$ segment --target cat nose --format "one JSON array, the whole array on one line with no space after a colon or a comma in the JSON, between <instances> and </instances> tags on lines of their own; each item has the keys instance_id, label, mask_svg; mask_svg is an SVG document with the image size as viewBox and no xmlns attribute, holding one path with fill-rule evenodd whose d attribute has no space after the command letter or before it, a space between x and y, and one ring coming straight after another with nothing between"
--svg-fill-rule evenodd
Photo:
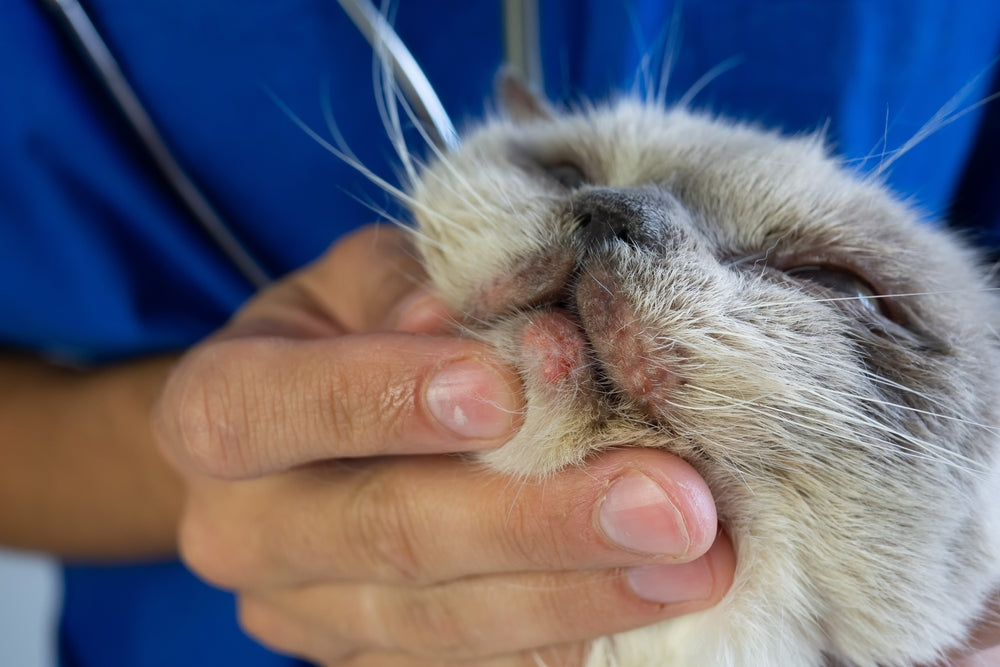
<instances>
[{"instance_id":1,"label":"cat nose","mask_svg":"<svg viewBox=\"0 0 1000 667\"><path fill-rule=\"evenodd\" d=\"M669 194L651 186L635 188L589 188L578 193L570 201L570 213L577 222L577 234L585 247L605 247L616 242L623 242L639 248L657 248L663 245L672 209L679 205Z\"/></svg>"}]
</instances>

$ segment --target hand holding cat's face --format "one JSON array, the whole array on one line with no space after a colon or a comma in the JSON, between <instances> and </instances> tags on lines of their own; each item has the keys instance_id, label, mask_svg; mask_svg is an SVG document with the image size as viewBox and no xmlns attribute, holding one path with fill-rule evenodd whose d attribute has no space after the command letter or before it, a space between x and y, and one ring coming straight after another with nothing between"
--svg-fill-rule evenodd
<instances>
[{"instance_id":1,"label":"hand holding cat's face","mask_svg":"<svg viewBox=\"0 0 1000 667\"><path fill-rule=\"evenodd\" d=\"M182 471L188 488L180 548L187 563L202 577L238 595L242 623L249 634L271 647L326 665L429 665L460 657L467 664L534 665L536 652L554 664L578 664L591 638L710 606L721 598L731 581L735 561L728 540L714 541L717 526L712 499L700 477L688 464L664 452L647 452L640 460L622 453L607 455L588 470L569 470L545 482L517 485L449 453L499 447L516 428L521 405L518 378L481 343L444 335L442 309L430 296L413 296L413 278L421 273L397 229L368 228L337 244L326 256L253 299L225 329L184 356L158 405L161 446ZM645 487L630 490L618 483L639 478L670 492L670 507L657 506ZM641 567L633 577L622 577L619 568ZM636 553L652 544L657 554Z\"/></svg>"}]
</instances>

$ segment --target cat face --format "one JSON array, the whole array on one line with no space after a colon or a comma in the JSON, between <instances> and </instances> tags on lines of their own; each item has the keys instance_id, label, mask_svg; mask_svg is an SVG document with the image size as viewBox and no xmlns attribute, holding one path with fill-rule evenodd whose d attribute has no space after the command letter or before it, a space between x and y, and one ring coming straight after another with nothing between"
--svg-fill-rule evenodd
<instances>
[{"instance_id":1,"label":"cat face","mask_svg":"<svg viewBox=\"0 0 1000 667\"><path fill-rule=\"evenodd\" d=\"M742 470L741 452L760 460L762 447L776 455L786 448L793 414L799 440L817 441L819 432L856 441L860 432L872 431L870 456L911 454L957 463L977 446L927 440L928 420L911 410L941 411L923 395L948 396L949 416L981 421L994 407L967 394L985 391L976 369L996 353L985 317L997 311L970 254L925 225L875 183L853 177L828 156L817 137L788 138L678 110L667 111L627 101L575 115L493 123L469 137L461 151L429 169L415 190L422 253L432 279L472 332L498 346L521 369L537 407L549 416L568 410L589 421L582 441L552 446L551 459L538 454L503 466L513 472L539 474L563 466L623 435L620 428L651 431L711 458L732 459ZM719 431L736 427L754 444L727 443ZM950 432L946 425L934 424L931 433ZM913 421L920 427L896 432Z\"/></svg>"},{"instance_id":2,"label":"cat face","mask_svg":"<svg viewBox=\"0 0 1000 667\"><path fill-rule=\"evenodd\" d=\"M542 476L612 446L662 447L687 459L707 480L740 556L735 591L706 627L757 628L762 636L799 637L795 655L831 656L866 664L932 659L962 636L1000 575L997 442L1000 400L996 330L1000 308L971 252L897 201L876 181L858 177L830 157L818 137L792 138L699 115L626 100L569 114L553 114L531 104L528 113L491 121L466 137L461 149L430 164L412 188L417 243L432 282L461 318L463 331L490 344L523 375L527 404L523 427L510 443L481 457L489 467L519 476ZM787 644L769 654L774 664L791 664ZM761 608L790 621L761 625ZM716 629L719 642L738 641Z\"/></svg>"}]
</instances>

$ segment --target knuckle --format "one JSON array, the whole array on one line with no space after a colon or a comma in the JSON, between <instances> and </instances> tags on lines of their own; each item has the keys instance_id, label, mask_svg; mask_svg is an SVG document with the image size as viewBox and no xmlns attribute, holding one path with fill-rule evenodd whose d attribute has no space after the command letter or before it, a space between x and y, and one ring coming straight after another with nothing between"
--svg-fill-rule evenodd
<instances>
[{"instance_id":1,"label":"knuckle","mask_svg":"<svg viewBox=\"0 0 1000 667\"><path fill-rule=\"evenodd\" d=\"M248 596L242 596L238 599L237 610L237 618L238 624L245 634L262 644L276 650L288 650L296 646L299 640L291 630L290 626L276 615L271 607Z\"/></svg>"},{"instance_id":2,"label":"knuckle","mask_svg":"<svg viewBox=\"0 0 1000 667\"><path fill-rule=\"evenodd\" d=\"M237 591L259 586L262 581L267 579L268 568L267 551L261 548L262 542L252 524L233 514L234 510L240 512L231 502L219 502L215 492L202 493L192 490L178 526L178 548L181 559L189 569L210 584L222 589Z\"/></svg>"},{"instance_id":3,"label":"knuckle","mask_svg":"<svg viewBox=\"0 0 1000 667\"><path fill-rule=\"evenodd\" d=\"M240 442L244 439L247 423L245 405L241 395L244 384L239 376L241 366L230 343L222 343L192 352L191 356L168 382L166 409L172 413L165 417L174 424L173 432L176 442L168 442L167 446L179 455L184 464L204 474L222 478L244 476L247 472L244 458L240 452Z\"/></svg>"},{"instance_id":4,"label":"knuckle","mask_svg":"<svg viewBox=\"0 0 1000 667\"><path fill-rule=\"evenodd\" d=\"M250 595L239 596L237 604L237 623L246 635L274 651L307 659L310 664L329 666L350 664L358 649L349 642L335 636L331 637L324 626L298 616L293 610L289 611L265 597L261 598Z\"/></svg>"},{"instance_id":5,"label":"knuckle","mask_svg":"<svg viewBox=\"0 0 1000 667\"><path fill-rule=\"evenodd\" d=\"M582 642L573 644L554 647L549 647L532 651L523 664L534 667L540 664L552 667L581 667L586 664L592 648L592 642Z\"/></svg>"},{"instance_id":6,"label":"knuckle","mask_svg":"<svg viewBox=\"0 0 1000 667\"><path fill-rule=\"evenodd\" d=\"M238 598L237 611L237 618L239 626L245 634L259 640L264 640L272 635L274 625L271 614L263 606L245 595Z\"/></svg>"},{"instance_id":7,"label":"knuckle","mask_svg":"<svg viewBox=\"0 0 1000 667\"><path fill-rule=\"evenodd\" d=\"M382 471L369 474L352 498L348 508L347 527L353 534L352 542L356 547L362 559L380 580L400 583L417 584L427 583L428 579L417 536L419 531L416 508L407 491L407 486L390 473Z\"/></svg>"},{"instance_id":8,"label":"knuckle","mask_svg":"<svg viewBox=\"0 0 1000 667\"><path fill-rule=\"evenodd\" d=\"M477 646L483 642L486 629L477 630L468 624L468 617L455 605L451 605L441 596L428 591L424 594L415 594L407 603L397 607L398 616L391 624L397 629L396 644L408 652L427 657L456 659L475 655Z\"/></svg>"},{"instance_id":9,"label":"knuckle","mask_svg":"<svg viewBox=\"0 0 1000 667\"><path fill-rule=\"evenodd\" d=\"M326 394L322 403L326 420L325 429L329 432L345 454L372 456L384 454L391 444L404 437L402 433L408 422L413 403L411 382L407 380L401 383L384 369L376 365L368 364L362 369L354 367L332 369L333 374L323 379L325 385L318 389Z\"/></svg>"},{"instance_id":10,"label":"knuckle","mask_svg":"<svg viewBox=\"0 0 1000 667\"><path fill-rule=\"evenodd\" d=\"M383 377L371 394L376 398L368 406L375 413L370 415L372 423L378 425L383 431L379 434L380 448L384 451L392 444L412 437L412 432L416 391L414 378L407 374L395 377L393 382Z\"/></svg>"},{"instance_id":11,"label":"knuckle","mask_svg":"<svg viewBox=\"0 0 1000 667\"><path fill-rule=\"evenodd\" d=\"M236 574L233 562L229 555L233 552L223 540L220 532L200 515L187 511L181 519L178 535L180 555L187 567L208 583L220 588L231 589L236 587Z\"/></svg>"},{"instance_id":12,"label":"knuckle","mask_svg":"<svg viewBox=\"0 0 1000 667\"><path fill-rule=\"evenodd\" d=\"M596 571L583 578L570 576L563 572L543 572L536 580L536 584L544 593L534 598L527 615L535 620L535 628L544 628L550 636L567 637L573 636L582 628L591 626L594 619L604 614L610 617L617 617L620 610L608 602L607 590L609 586L618 590L617 575L606 572Z\"/></svg>"},{"instance_id":13,"label":"knuckle","mask_svg":"<svg viewBox=\"0 0 1000 667\"><path fill-rule=\"evenodd\" d=\"M349 455L359 439L359 433L363 432L365 425L369 422L368 415L370 408L367 401L359 400L368 396L370 378L355 378L338 365L334 365L326 376L317 379L320 384L316 389L317 395L322 396L318 404L322 406L320 418L325 418L324 429L330 436L339 451Z\"/></svg>"},{"instance_id":14,"label":"knuckle","mask_svg":"<svg viewBox=\"0 0 1000 667\"><path fill-rule=\"evenodd\" d=\"M512 503L506 516L504 530L497 531L498 537L504 541L506 549L518 561L525 564L527 569L544 570L569 566L574 562L573 554L563 532L557 528L546 509L547 505L534 502L523 493Z\"/></svg>"}]
</instances>

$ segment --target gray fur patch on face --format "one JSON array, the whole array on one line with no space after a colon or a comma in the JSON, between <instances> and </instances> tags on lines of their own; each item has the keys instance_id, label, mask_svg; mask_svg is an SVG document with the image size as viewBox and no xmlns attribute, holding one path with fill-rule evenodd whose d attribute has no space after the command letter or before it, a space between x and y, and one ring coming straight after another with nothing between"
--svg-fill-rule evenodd
<instances>
[{"instance_id":1,"label":"gray fur patch on face","mask_svg":"<svg viewBox=\"0 0 1000 667\"><path fill-rule=\"evenodd\" d=\"M591 667L668 665L901 665L932 661L962 641L992 588L1000 584L1000 392L999 305L973 253L945 232L923 223L879 184L844 170L816 138L793 138L693 113L624 100L578 113L547 112L490 120L468 135L459 150L429 164L411 188L421 254L434 285L457 312L466 314L463 331L496 347L523 374L528 404L524 427L510 444L481 458L486 465L515 476L543 476L606 449L626 445L667 449L691 461L713 489L722 522L738 549L737 582L723 603L707 612L596 642L589 658Z\"/></svg>"}]
</instances>

